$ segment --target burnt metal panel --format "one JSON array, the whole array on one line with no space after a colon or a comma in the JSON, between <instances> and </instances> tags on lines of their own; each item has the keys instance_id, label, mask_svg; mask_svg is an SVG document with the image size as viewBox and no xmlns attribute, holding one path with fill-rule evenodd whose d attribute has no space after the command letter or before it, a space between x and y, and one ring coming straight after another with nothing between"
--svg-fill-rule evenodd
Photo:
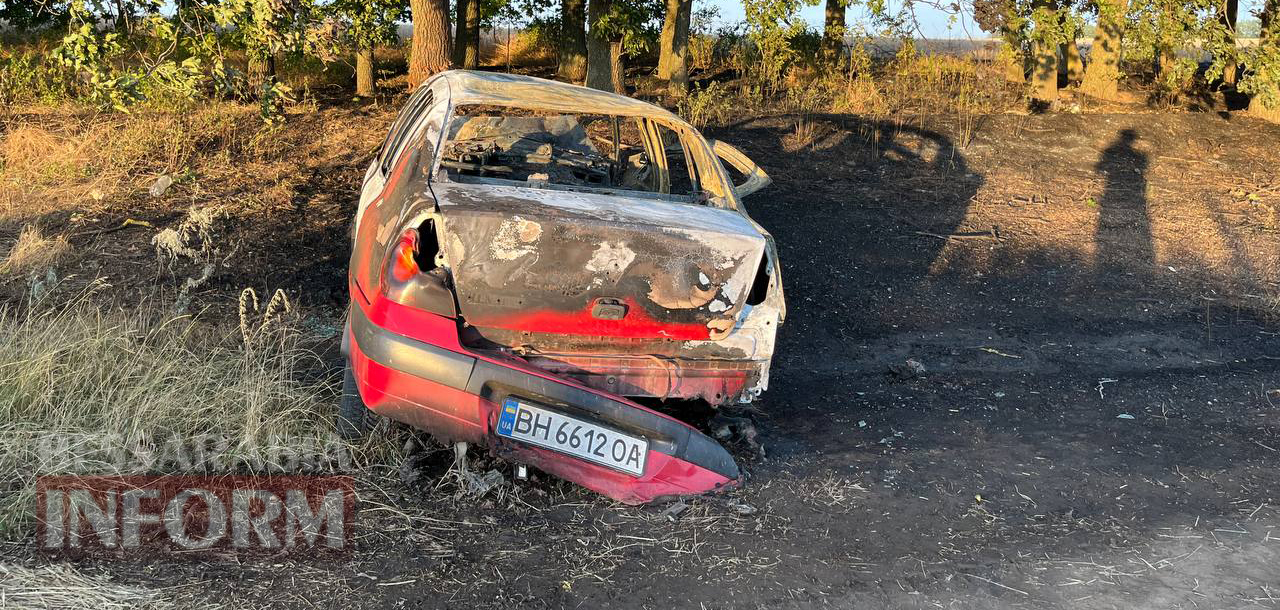
<instances>
[{"instance_id":1,"label":"burnt metal panel","mask_svg":"<svg viewBox=\"0 0 1280 610\"><path fill-rule=\"evenodd\" d=\"M638 197L545 190L483 184L438 183L433 186L443 220L443 246L463 318L472 326L542 333L664 339L716 339L728 333L742 309L767 243L751 223L735 211ZM624 313L614 307L605 314L595 306L603 299L626 307Z\"/></svg>"}]
</instances>

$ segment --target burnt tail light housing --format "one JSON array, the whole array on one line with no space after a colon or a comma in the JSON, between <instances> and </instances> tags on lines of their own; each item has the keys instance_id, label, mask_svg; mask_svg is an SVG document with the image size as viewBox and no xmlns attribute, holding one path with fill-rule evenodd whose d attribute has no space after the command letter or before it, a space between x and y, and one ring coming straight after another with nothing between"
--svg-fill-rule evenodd
<instances>
[{"instance_id":1,"label":"burnt tail light housing","mask_svg":"<svg viewBox=\"0 0 1280 610\"><path fill-rule=\"evenodd\" d=\"M456 305L446 270L435 264L438 247L433 220L428 219L418 229L410 228L404 231L388 255L383 275L382 289L386 298L403 305L449 317L456 317Z\"/></svg>"}]
</instances>

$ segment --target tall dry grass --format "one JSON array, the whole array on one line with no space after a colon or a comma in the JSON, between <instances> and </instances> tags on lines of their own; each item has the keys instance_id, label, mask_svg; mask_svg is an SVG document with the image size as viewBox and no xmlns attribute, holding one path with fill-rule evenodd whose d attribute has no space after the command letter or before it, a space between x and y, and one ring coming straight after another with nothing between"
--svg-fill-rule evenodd
<instances>
[{"instance_id":1,"label":"tall dry grass","mask_svg":"<svg viewBox=\"0 0 1280 610\"><path fill-rule=\"evenodd\" d=\"M253 107L229 103L211 103L196 111L143 113L132 115L89 115L34 107L10 119L0 142L0 226L12 226L53 210L73 208L84 213L140 194L160 174L181 174L199 165L206 168L257 156L271 147L272 130L264 128Z\"/></svg>"},{"instance_id":2,"label":"tall dry grass","mask_svg":"<svg viewBox=\"0 0 1280 610\"><path fill-rule=\"evenodd\" d=\"M540 39L535 32L524 30L501 30L495 29L491 34L482 36L481 53L481 64L491 66L500 66L525 67L555 65L558 60L555 46Z\"/></svg>"},{"instance_id":3,"label":"tall dry grass","mask_svg":"<svg viewBox=\"0 0 1280 610\"><path fill-rule=\"evenodd\" d=\"M30 567L17 564L0 564L0 608L56 610L160 610L179 607L168 599L164 590L112 582L108 576L88 574L68 565L47 565Z\"/></svg>"},{"instance_id":4,"label":"tall dry grass","mask_svg":"<svg viewBox=\"0 0 1280 610\"><path fill-rule=\"evenodd\" d=\"M93 288L71 299L53 289L23 309L0 308L0 486L0 539L25 532L30 524L35 477L44 474L133 474L181 471L206 472L266 472L347 468L355 449L340 442L332 433L337 376L308 346L312 344L280 303L262 310L244 305L239 325L169 314L159 303L143 303L129 309L113 309L97 303ZM203 461L193 457L195 449L208 450Z\"/></svg>"},{"instance_id":5,"label":"tall dry grass","mask_svg":"<svg viewBox=\"0 0 1280 610\"><path fill-rule=\"evenodd\" d=\"M700 89L694 89L677 102L678 113L697 126L723 125L741 117L754 115L848 113L878 118L903 115L952 114L964 117L1005 112L1019 105L1022 91L1004 80L1002 65L976 57L917 53L908 47L888 61L873 61L866 51L856 46L852 53L840 61L811 61L792 66L783 77L782 82L771 88L782 92L776 95L765 95L766 88L743 80L732 82L712 82Z\"/></svg>"},{"instance_id":6,"label":"tall dry grass","mask_svg":"<svg viewBox=\"0 0 1280 610\"><path fill-rule=\"evenodd\" d=\"M68 239L61 235L46 238L36 225L28 225L22 229L11 248L0 262L0 275L13 274L24 274L42 271L51 267L70 253L71 249Z\"/></svg>"}]
</instances>

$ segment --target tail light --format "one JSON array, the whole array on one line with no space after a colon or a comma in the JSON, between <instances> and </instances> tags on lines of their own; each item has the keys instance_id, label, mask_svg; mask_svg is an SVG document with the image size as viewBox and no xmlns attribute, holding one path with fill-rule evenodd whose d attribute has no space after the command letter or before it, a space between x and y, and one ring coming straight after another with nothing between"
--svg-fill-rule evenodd
<instances>
[{"instance_id":1,"label":"tail light","mask_svg":"<svg viewBox=\"0 0 1280 610\"><path fill-rule=\"evenodd\" d=\"M453 291L448 287L446 270L434 264L438 250L433 222L428 220L418 229L411 228L404 231L386 259L383 276L382 291L386 298L403 305L449 317L457 316ZM419 260L427 264L425 269L420 265Z\"/></svg>"},{"instance_id":2,"label":"tail light","mask_svg":"<svg viewBox=\"0 0 1280 610\"><path fill-rule=\"evenodd\" d=\"M408 229L402 235L392 254L390 271L394 280L401 283L407 282L419 273L419 267L416 260L418 240L418 232L414 229Z\"/></svg>"}]
</instances>

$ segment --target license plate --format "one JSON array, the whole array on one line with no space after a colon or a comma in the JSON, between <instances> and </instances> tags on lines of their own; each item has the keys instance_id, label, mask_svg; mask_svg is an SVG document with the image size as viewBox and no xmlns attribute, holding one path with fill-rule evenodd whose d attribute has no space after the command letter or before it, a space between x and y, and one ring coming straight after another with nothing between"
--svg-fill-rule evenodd
<instances>
[{"instance_id":1,"label":"license plate","mask_svg":"<svg viewBox=\"0 0 1280 610\"><path fill-rule=\"evenodd\" d=\"M632 436L554 411L526 403L509 397L504 402L496 431L498 435L556 451L615 469L636 476L643 475L647 455L648 441L644 438Z\"/></svg>"}]
</instances>

